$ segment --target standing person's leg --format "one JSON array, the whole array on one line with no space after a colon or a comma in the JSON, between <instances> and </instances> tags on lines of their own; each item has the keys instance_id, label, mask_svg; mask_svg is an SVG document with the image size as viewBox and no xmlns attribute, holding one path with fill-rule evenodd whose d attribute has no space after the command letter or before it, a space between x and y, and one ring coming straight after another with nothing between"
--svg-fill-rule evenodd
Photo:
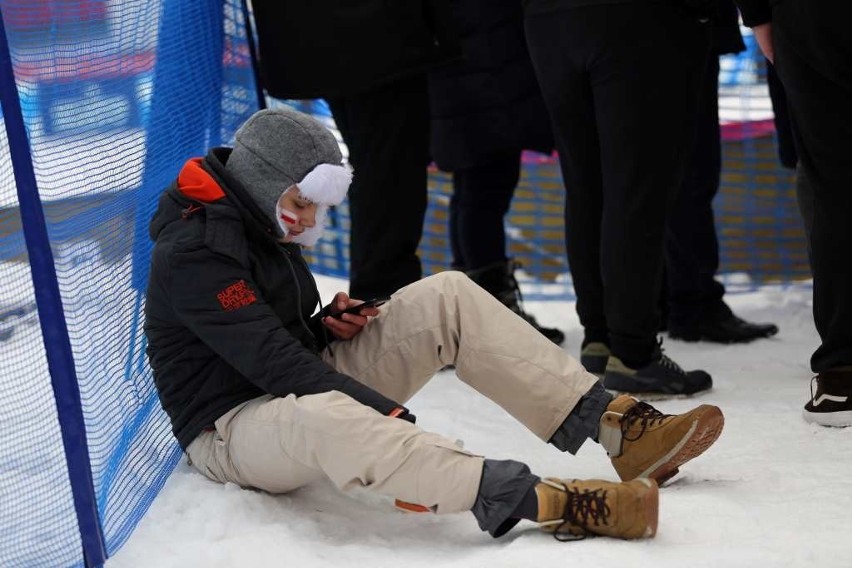
<instances>
[{"instance_id":1,"label":"standing person's leg","mask_svg":"<svg viewBox=\"0 0 852 568\"><path fill-rule=\"evenodd\" d=\"M802 165L800 162L796 167L796 178L795 178L797 202L800 214L802 218L807 243L809 262L812 266L811 239L811 235L813 226L814 210L814 193L811 186L808 182Z\"/></svg>"},{"instance_id":2,"label":"standing person's leg","mask_svg":"<svg viewBox=\"0 0 852 568\"><path fill-rule=\"evenodd\" d=\"M719 266L719 249L713 210L713 200L719 189L721 165L721 136L718 113L718 87L719 57L711 53L701 80L701 93L697 104L696 125L694 148L687 160L687 167L675 198L666 233L666 272L667 284L664 288L668 303L668 329L670 337L691 341L705 340L724 343L745 342L774 335L778 332L777 326L770 324L758 324L747 322L736 316L723 300L725 288L714 278Z\"/></svg>"},{"instance_id":3,"label":"standing person's leg","mask_svg":"<svg viewBox=\"0 0 852 568\"><path fill-rule=\"evenodd\" d=\"M349 194L351 225L350 256L350 295L357 299L389 294L421 277L421 264L417 255L427 203L427 176L429 133L429 114L426 77L418 75L345 99L329 99L329 105L349 150L349 159L355 171Z\"/></svg>"},{"instance_id":4,"label":"standing person's leg","mask_svg":"<svg viewBox=\"0 0 852 568\"><path fill-rule=\"evenodd\" d=\"M454 259L454 265L466 270L478 269L491 264L507 261L504 219L509 209L512 197L520 176L520 150L497 156L485 163L453 171L453 194L450 201L450 238Z\"/></svg>"},{"instance_id":5,"label":"standing person's leg","mask_svg":"<svg viewBox=\"0 0 852 568\"><path fill-rule=\"evenodd\" d=\"M605 33L595 39L598 56L591 71L597 123L601 146L604 199L601 253L606 311L613 355L628 367L639 370L659 358L656 338L660 323L658 305L663 266L665 230L669 211L685 165L684 160L694 135L694 107L707 50L707 27L681 8L662 5L625 5L611 10L597 9L594 14L606 22ZM668 53L666 66L659 65L660 53Z\"/></svg>"},{"instance_id":6,"label":"standing person's leg","mask_svg":"<svg viewBox=\"0 0 852 568\"><path fill-rule=\"evenodd\" d=\"M849 158L849 149L852 145L852 71L849 62L852 57L852 47L845 20L823 4L783 3L773 8L773 41L776 55L775 64L788 96L800 163L813 196L813 207L810 231L811 261L814 278L814 318L822 343L812 356L811 367L818 374L812 400L805 406L805 419L825 425L842 426L852 425L852 265L849 261L852 247L852 162Z\"/></svg>"},{"instance_id":7,"label":"standing person's leg","mask_svg":"<svg viewBox=\"0 0 852 568\"><path fill-rule=\"evenodd\" d=\"M773 121L775 126L778 158L782 166L789 169L796 169L798 161L791 125L789 107L786 93L773 64L765 59L767 74L767 82L773 114Z\"/></svg>"},{"instance_id":8,"label":"standing person's leg","mask_svg":"<svg viewBox=\"0 0 852 568\"><path fill-rule=\"evenodd\" d=\"M718 190L721 165L721 146L718 113L718 86L719 60L717 55L710 54L702 76L700 97L697 102L696 125L693 150L689 155L682 182L676 192L666 234L666 275L668 279L669 315L669 326L683 326L700 320L705 310L721 301L725 288L714 279L719 263L719 253L712 202Z\"/></svg>"},{"instance_id":9,"label":"standing person's leg","mask_svg":"<svg viewBox=\"0 0 852 568\"><path fill-rule=\"evenodd\" d=\"M616 5L566 9L544 13L529 12L525 21L531 56L552 119L566 185L566 241L580 318L585 330L583 362L600 373L605 360L607 386L617 390L687 394L710 388L712 381L704 371L685 372L657 349L656 336L659 325L658 303L662 276L664 234L667 211L683 166L681 152L692 133L691 115L707 41L707 29L683 8L664 5ZM665 67L658 64L660 53L675 53Z\"/></svg>"},{"instance_id":10,"label":"standing person's leg","mask_svg":"<svg viewBox=\"0 0 852 568\"><path fill-rule=\"evenodd\" d=\"M600 254L601 218L603 205L600 164L600 148L589 79L581 61L588 51L584 34L570 33L577 10L565 10L543 15L528 15L525 20L526 35L534 67L551 119L566 191L564 213L566 250L577 300L576 309L585 333L582 347L597 346L608 352L609 338L603 300L603 282L601 277ZM591 371L602 373L606 362L603 354L603 365L598 369L584 352L583 362Z\"/></svg>"},{"instance_id":11,"label":"standing person's leg","mask_svg":"<svg viewBox=\"0 0 852 568\"><path fill-rule=\"evenodd\" d=\"M505 217L509 210L512 197L519 180L521 165L521 150L516 150L480 165L458 170L453 173L454 191L450 204L450 236L455 268L465 270L469 277L509 308L528 322L547 338L557 344L561 344L566 337L560 330L541 326L532 315L525 312L522 305L520 289L513 273L519 264L507 258L506 249Z\"/></svg>"}]
</instances>

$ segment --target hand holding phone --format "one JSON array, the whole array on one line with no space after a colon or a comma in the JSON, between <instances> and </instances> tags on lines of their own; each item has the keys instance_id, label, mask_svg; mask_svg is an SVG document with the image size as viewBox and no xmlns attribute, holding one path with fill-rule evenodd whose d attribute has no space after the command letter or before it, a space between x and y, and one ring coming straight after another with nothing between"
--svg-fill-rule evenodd
<instances>
[{"instance_id":1,"label":"hand holding phone","mask_svg":"<svg viewBox=\"0 0 852 568\"><path fill-rule=\"evenodd\" d=\"M381 306L390 300L390 296L381 296L369 299L360 304L354 305L340 312L330 314L339 320L343 314L360 314L361 309Z\"/></svg>"}]
</instances>

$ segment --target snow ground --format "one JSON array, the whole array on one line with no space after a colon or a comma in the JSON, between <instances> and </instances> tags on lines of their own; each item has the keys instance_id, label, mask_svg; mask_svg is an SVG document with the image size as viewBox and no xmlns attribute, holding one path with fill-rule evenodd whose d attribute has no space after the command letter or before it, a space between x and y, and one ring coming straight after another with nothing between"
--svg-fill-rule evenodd
<instances>
[{"instance_id":1,"label":"snow ground","mask_svg":"<svg viewBox=\"0 0 852 568\"><path fill-rule=\"evenodd\" d=\"M500 540L480 532L472 515L405 514L392 509L388 500L367 494L344 495L323 481L281 497L214 483L181 463L129 541L108 563L106 568L149 567L295 567L402 566L407 568L460 567L593 566L597 568L643 566L663 567L852 567L852 487L848 475L852 468L852 429L828 429L804 423L799 414L809 392L808 358L818 343L811 316L810 291L768 288L756 292L728 296L737 313L749 320L778 322L780 336L741 347L665 341L666 352L679 362L711 371L716 389L694 399L654 402L659 409L676 414L698 403L717 403L726 414L726 428L715 447L686 466L661 492L660 526L656 539L631 542L602 538L560 544L525 522ZM538 475L616 479L603 450L589 441L574 458L542 443L499 408L455 379L452 370L439 373L409 404L422 427L464 440L466 448L496 459L512 458L527 462ZM566 302L527 303L541 323L560 327L567 331L566 351L576 355L582 337L573 304ZM320 277L320 289L326 299L347 286L343 281Z\"/></svg>"}]
</instances>

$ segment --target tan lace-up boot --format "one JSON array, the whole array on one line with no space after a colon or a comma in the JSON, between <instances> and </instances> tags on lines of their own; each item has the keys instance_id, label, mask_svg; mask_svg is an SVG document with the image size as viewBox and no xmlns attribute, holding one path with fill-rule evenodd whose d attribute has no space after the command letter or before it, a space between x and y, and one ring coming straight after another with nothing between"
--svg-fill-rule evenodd
<instances>
[{"instance_id":1,"label":"tan lace-up boot","mask_svg":"<svg viewBox=\"0 0 852 568\"><path fill-rule=\"evenodd\" d=\"M622 480L649 477L661 484L679 472L679 466L703 453L717 440L723 428L724 418L720 408L710 405L701 405L686 413L678 415L665 415L650 405L623 394L613 400L608 406L601 419L599 441L607 451L616 470Z\"/></svg>"},{"instance_id":2,"label":"tan lace-up boot","mask_svg":"<svg viewBox=\"0 0 852 568\"><path fill-rule=\"evenodd\" d=\"M546 478L536 485L539 506L538 521L542 530L553 533L554 537L563 541L581 539L590 534L629 539L653 537L656 533L658 518L658 487L652 479L641 479L622 483L597 480L562 480L554 478Z\"/></svg>"}]
</instances>

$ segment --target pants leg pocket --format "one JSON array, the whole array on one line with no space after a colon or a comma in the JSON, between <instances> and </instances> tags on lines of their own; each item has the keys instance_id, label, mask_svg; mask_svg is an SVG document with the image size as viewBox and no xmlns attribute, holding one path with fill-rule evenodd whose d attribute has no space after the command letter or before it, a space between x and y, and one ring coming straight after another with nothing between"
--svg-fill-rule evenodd
<instances>
[{"instance_id":1,"label":"pants leg pocket","mask_svg":"<svg viewBox=\"0 0 852 568\"><path fill-rule=\"evenodd\" d=\"M473 457L485 457L478 454L475 454L464 448L463 440L450 441L449 439L441 437L437 437L430 443L438 447L450 450L457 453Z\"/></svg>"},{"instance_id":2,"label":"pants leg pocket","mask_svg":"<svg viewBox=\"0 0 852 568\"><path fill-rule=\"evenodd\" d=\"M200 434L189 446L186 451L190 464L207 478L220 483L224 483L228 481L225 476L217 458L217 451L221 452L220 448L224 446L224 442L216 431L205 431Z\"/></svg>"}]
</instances>

